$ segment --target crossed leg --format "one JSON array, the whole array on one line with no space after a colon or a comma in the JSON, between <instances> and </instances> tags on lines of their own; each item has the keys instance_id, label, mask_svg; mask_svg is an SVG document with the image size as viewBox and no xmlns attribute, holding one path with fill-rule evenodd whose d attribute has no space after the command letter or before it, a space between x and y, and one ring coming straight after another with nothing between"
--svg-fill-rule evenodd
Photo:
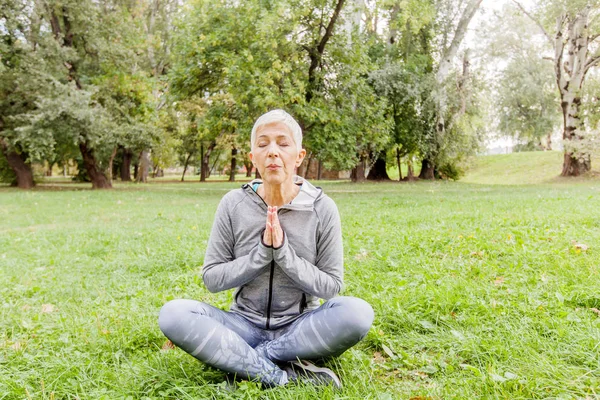
<instances>
[{"instance_id":1,"label":"crossed leg","mask_svg":"<svg viewBox=\"0 0 600 400\"><path fill-rule=\"evenodd\" d=\"M162 332L176 345L199 360L209 365L245 378L257 379L269 386L282 385L287 383L287 374L274 363L300 359L314 359L339 355L362 339L370 328L374 317L372 308L363 300L351 297L336 297L326 302L316 310L307 313L291 324L278 330L271 331L260 329L239 315L221 310L201 302L190 300L174 300L164 305L159 316L159 325Z\"/></svg>"}]
</instances>

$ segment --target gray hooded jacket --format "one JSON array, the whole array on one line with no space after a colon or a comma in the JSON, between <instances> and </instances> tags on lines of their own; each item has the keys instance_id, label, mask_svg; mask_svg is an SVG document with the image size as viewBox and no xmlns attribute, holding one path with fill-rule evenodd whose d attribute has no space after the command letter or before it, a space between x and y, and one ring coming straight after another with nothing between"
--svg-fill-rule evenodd
<instances>
[{"instance_id":1,"label":"gray hooded jacket","mask_svg":"<svg viewBox=\"0 0 600 400\"><path fill-rule=\"evenodd\" d=\"M284 241L281 247L275 248L265 245L262 240L267 216L267 205L253 189L253 185L262 181L256 180L226 194L218 206L206 253L202 274L205 285L212 292L216 292L236 288L231 311L242 315L258 326L265 329L277 329L291 322L303 313L319 307L318 298L329 299L337 295L343 287L343 253L340 220L336 204L318 188L299 177L295 177L295 183L301 186L300 192L290 203L279 208L278 215L284 234Z\"/></svg>"}]
</instances>

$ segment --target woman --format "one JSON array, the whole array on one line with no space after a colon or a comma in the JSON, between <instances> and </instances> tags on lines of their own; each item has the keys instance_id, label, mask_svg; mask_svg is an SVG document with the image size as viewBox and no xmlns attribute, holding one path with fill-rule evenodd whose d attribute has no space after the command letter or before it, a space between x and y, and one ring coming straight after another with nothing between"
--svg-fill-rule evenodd
<instances>
[{"instance_id":1,"label":"woman","mask_svg":"<svg viewBox=\"0 0 600 400\"><path fill-rule=\"evenodd\" d=\"M176 345L204 363L244 378L257 379L267 386L282 385L303 377L314 382L332 384L341 387L339 380L331 370L317 367L305 360L338 355L357 343L366 335L373 321L373 310L365 301L351 297L335 297L343 286L343 257L340 221L335 203L319 189L294 174L307 153L301 146L302 134L299 124L284 110L274 110L259 117L252 130L250 158L264 180L255 180L225 195L218 206L207 249L202 273L205 285L212 293L237 287L230 311L226 312L204 303L191 300L173 300L162 307L159 318L160 330ZM319 298L327 300L320 306Z\"/></svg>"}]
</instances>

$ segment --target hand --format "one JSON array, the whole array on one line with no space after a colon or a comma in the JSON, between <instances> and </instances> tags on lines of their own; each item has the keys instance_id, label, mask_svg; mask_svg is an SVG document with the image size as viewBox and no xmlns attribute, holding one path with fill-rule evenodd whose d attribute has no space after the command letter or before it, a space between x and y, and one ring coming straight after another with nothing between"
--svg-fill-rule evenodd
<instances>
[{"instance_id":1,"label":"hand","mask_svg":"<svg viewBox=\"0 0 600 400\"><path fill-rule=\"evenodd\" d=\"M269 207L268 208L266 226L265 231L263 237L263 242L268 246L272 246L278 248L283 244L283 240L284 236L283 231L279 222L277 211L277 207Z\"/></svg>"}]
</instances>

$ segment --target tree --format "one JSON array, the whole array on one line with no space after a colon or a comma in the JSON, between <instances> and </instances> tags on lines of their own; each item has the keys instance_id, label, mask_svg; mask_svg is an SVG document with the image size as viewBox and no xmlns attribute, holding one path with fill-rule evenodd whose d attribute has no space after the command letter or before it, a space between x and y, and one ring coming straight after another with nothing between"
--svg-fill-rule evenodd
<instances>
[{"instance_id":1,"label":"tree","mask_svg":"<svg viewBox=\"0 0 600 400\"><path fill-rule=\"evenodd\" d=\"M25 137L18 130L23 124L19 117L35 108L36 94L44 91L46 81L44 74L45 58L40 54L37 37L39 28L39 8L26 1L1 1L0 5L2 9L2 23L0 27L0 154L10 170L3 173L6 179L16 186L26 189L33 187L34 182L31 163L48 155L47 149L52 146L47 136Z\"/></svg>"},{"instance_id":2,"label":"tree","mask_svg":"<svg viewBox=\"0 0 600 400\"><path fill-rule=\"evenodd\" d=\"M26 162L63 160L72 154L73 149L78 149L84 167L94 188L111 188L112 164L119 148L127 150L138 145L147 148L155 139L156 103L148 94L156 92L156 77L141 70L143 49L148 41L142 30L141 18L146 2L74 0L51 2L40 0L7 1L7 30L2 30L4 46L11 58L1 58L10 67L0 71L2 75L3 122L2 135L5 152L14 151Z\"/></svg>"},{"instance_id":3,"label":"tree","mask_svg":"<svg viewBox=\"0 0 600 400\"><path fill-rule=\"evenodd\" d=\"M600 63L600 50L595 50L597 41L600 36L600 26L595 20L600 10L598 1L576 0L571 1L551 0L540 2L542 16L527 10L520 2L513 0L522 11L535 22L542 32L554 51L552 59L554 66L555 80L559 90L563 120L563 142L565 150L561 176L577 176L591 170L591 160L585 136L586 131L581 113L582 97L586 76L591 69ZM549 34L549 21L553 21L554 35Z\"/></svg>"},{"instance_id":4,"label":"tree","mask_svg":"<svg viewBox=\"0 0 600 400\"><path fill-rule=\"evenodd\" d=\"M349 47L346 32L340 29L344 1L292 0L281 2L267 2L255 0L242 2L199 1L191 3L190 10L181 20L171 81L172 94L180 99L196 96L205 102L206 114L200 122L204 136L213 138L219 135L238 135L237 145L247 143L252 125L258 116L273 108L283 108L295 115L303 128L305 146L314 159L327 160L329 166L356 166L357 155L347 151L348 146L356 147L379 144L379 140L371 140L376 136L387 136L381 104L366 81L370 64L362 38L358 39ZM213 108L216 115L225 112L227 124L217 124L215 119L209 119Z\"/></svg>"},{"instance_id":5,"label":"tree","mask_svg":"<svg viewBox=\"0 0 600 400\"><path fill-rule=\"evenodd\" d=\"M394 153L399 170L401 170L401 158L409 156L409 179L413 179L411 159L412 155L420 152L425 144L425 139L434 126L431 120L432 112L432 84L433 59L431 44L435 8L433 2L403 2L394 1L386 4L389 15L388 30L381 41L375 29L376 23L370 24L371 28L370 35L376 39L372 53L380 63L380 68L370 73L370 81L378 95L387 100L387 117L393 125L392 144L387 153ZM381 152L370 173L370 178L386 177L386 152Z\"/></svg>"},{"instance_id":6,"label":"tree","mask_svg":"<svg viewBox=\"0 0 600 400\"><path fill-rule=\"evenodd\" d=\"M557 94L553 80L554 73L551 63L543 59L542 55L547 49L547 43L540 41L539 29L531 24L518 8L513 3L507 3L500 12L492 17L480 28L487 33L481 44L482 48L481 53L485 63L491 71L487 75L492 77L490 96L497 99L493 105L496 128L506 137L513 137L517 143L516 149L534 150L535 149L551 149L552 134L560 121L560 112L557 103Z\"/></svg>"},{"instance_id":7,"label":"tree","mask_svg":"<svg viewBox=\"0 0 600 400\"><path fill-rule=\"evenodd\" d=\"M447 80L450 75L454 61L472 19L483 0L469 0L465 2L452 0L439 0L437 4L438 13L437 34L439 41L438 47L439 59L435 73L435 78L437 85L435 93L436 109L436 120L435 129L430 139L428 148L423 158L420 176L421 179L434 179L435 175L436 163L439 164L440 141L444 139L447 130L456 116L449 114L448 101Z\"/></svg>"}]
</instances>

